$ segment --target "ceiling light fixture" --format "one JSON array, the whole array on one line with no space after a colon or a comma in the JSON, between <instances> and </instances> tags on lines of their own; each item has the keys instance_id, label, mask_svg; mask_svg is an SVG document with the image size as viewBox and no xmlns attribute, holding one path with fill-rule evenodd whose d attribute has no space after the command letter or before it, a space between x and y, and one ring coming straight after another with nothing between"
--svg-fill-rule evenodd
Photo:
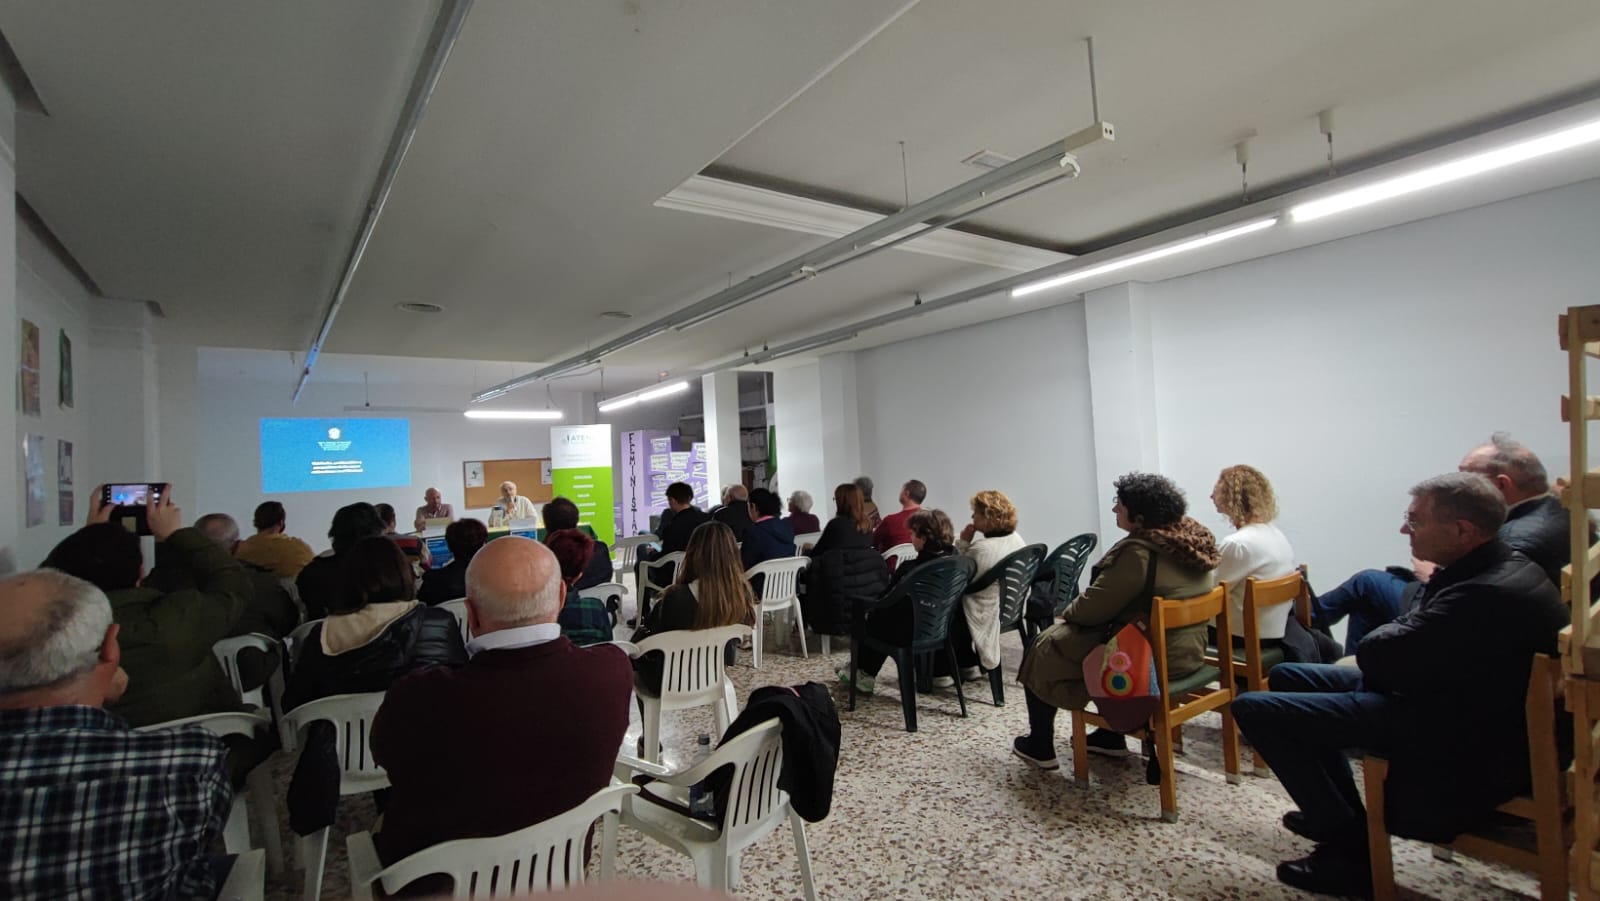
<instances>
[{"instance_id":1,"label":"ceiling light fixture","mask_svg":"<svg viewBox=\"0 0 1600 901\"><path fill-rule=\"evenodd\" d=\"M1600 141L1600 119L1590 122L1443 163L1294 206L1288 212L1295 223L1305 222L1460 180L1555 153Z\"/></svg>"},{"instance_id":2,"label":"ceiling light fixture","mask_svg":"<svg viewBox=\"0 0 1600 901\"><path fill-rule=\"evenodd\" d=\"M430 314L442 313L444 309L441 305L431 303L419 302L404 302L395 304L396 308L402 311L415 313Z\"/></svg>"},{"instance_id":3,"label":"ceiling light fixture","mask_svg":"<svg viewBox=\"0 0 1600 901\"><path fill-rule=\"evenodd\" d=\"M1091 265L1050 278L1017 286L1011 290L1011 298L1016 299L1076 282L1082 281L1168 257L1209 246L1271 227L1279 221L1279 217L1274 216L1225 228L1173 244L1096 265Z\"/></svg>"},{"instance_id":4,"label":"ceiling light fixture","mask_svg":"<svg viewBox=\"0 0 1600 901\"><path fill-rule=\"evenodd\" d=\"M600 413L610 412L632 406L641 402L646 402L687 391L690 386L686 379L668 384L656 386L600 403L597 408Z\"/></svg>"},{"instance_id":5,"label":"ceiling light fixture","mask_svg":"<svg viewBox=\"0 0 1600 901\"><path fill-rule=\"evenodd\" d=\"M563 418L563 413L559 410L494 410L472 409L463 412L464 416L471 419L494 420L559 420Z\"/></svg>"}]
</instances>

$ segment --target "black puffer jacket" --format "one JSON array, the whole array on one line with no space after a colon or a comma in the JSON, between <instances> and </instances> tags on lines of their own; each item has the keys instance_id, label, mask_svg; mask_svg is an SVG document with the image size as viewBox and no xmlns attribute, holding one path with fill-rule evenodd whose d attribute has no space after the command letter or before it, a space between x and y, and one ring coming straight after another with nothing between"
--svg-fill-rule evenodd
<instances>
[{"instance_id":1,"label":"black puffer jacket","mask_svg":"<svg viewBox=\"0 0 1600 901\"><path fill-rule=\"evenodd\" d=\"M852 606L857 603L872 603L882 596L890 579L888 568L881 555L870 544L861 547L851 546L834 548L814 557L805 572L806 591L801 603L805 620L818 634L845 635L850 631Z\"/></svg>"},{"instance_id":2,"label":"black puffer jacket","mask_svg":"<svg viewBox=\"0 0 1600 901\"><path fill-rule=\"evenodd\" d=\"M392 623L375 639L366 645L332 657L323 654L321 625L310 631L297 655L283 699L283 709L289 710L306 702L337 694L385 691L395 679L413 670L432 665L460 666L466 662L467 657L455 616L447 609L419 606Z\"/></svg>"}]
</instances>

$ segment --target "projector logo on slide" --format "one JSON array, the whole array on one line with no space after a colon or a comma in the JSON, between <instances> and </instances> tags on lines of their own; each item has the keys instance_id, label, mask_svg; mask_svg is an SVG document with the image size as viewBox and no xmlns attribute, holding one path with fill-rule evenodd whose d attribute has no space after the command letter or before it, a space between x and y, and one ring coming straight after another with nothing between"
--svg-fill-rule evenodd
<instances>
[{"instance_id":1,"label":"projector logo on slide","mask_svg":"<svg viewBox=\"0 0 1600 901\"><path fill-rule=\"evenodd\" d=\"M327 430L328 440L318 441L317 443L323 451L334 452L341 452L349 449L352 442L348 440L340 440L342 432L339 428L334 427Z\"/></svg>"}]
</instances>

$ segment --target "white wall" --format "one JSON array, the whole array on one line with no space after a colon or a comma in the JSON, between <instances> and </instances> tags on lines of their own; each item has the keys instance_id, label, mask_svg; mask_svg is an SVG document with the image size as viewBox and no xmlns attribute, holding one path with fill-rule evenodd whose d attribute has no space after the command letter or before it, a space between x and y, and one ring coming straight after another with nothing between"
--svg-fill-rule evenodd
<instances>
[{"instance_id":1,"label":"white wall","mask_svg":"<svg viewBox=\"0 0 1600 901\"><path fill-rule=\"evenodd\" d=\"M1464 453L1496 430L1507 430L1538 452L1553 475L1567 471L1566 430L1557 401L1566 388L1566 360L1557 343L1556 315L1568 306L1600 302L1600 181L1592 181L1144 287L1150 309L1162 469L1188 490L1194 515L1214 528L1227 530L1207 498L1219 468L1236 463L1254 464L1271 478L1280 496L1281 524L1322 590L1360 568L1408 562L1407 544L1398 532L1410 484L1454 467Z\"/></svg>"},{"instance_id":2,"label":"white wall","mask_svg":"<svg viewBox=\"0 0 1600 901\"><path fill-rule=\"evenodd\" d=\"M827 499L831 487L825 483L822 442L823 416L819 366L815 363L810 363L773 372L774 416L779 488L785 500L794 491L803 490L812 496L814 505Z\"/></svg>"},{"instance_id":3,"label":"white wall","mask_svg":"<svg viewBox=\"0 0 1600 901\"><path fill-rule=\"evenodd\" d=\"M14 447L20 450L25 435L43 436L45 497L43 525L25 527L25 505L20 459L14 515L19 537L15 545L16 563L22 569L36 566L56 543L83 524L87 515L90 492L94 486L89 425L92 420L91 393L84 381L85 368L92 355L87 324L93 298L28 229L17 230L17 307L21 318L32 322L39 327L41 351L40 416L18 415ZM57 441L63 439L73 443L73 522L67 525L60 525L58 499ZM63 329L71 341L74 361L74 404L70 409L60 406L58 384L60 369L59 334Z\"/></svg>"},{"instance_id":4,"label":"white wall","mask_svg":"<svg viewBox=\"0 0 1600 901\"><path fill-rule=\"evenodd\" d=\"M1077 533L1096 530L1095 463L1083 307L1076 303L871 349L854 355L863 470L876 480L879 506L893 510L899 485L909 478L920 478L929 488L927 505L944 509L958 528L970 520L969 498L980 489L1005 491L1019 509L1019 531L1028 541L1056 544Z\"/></svg>"}]
</instances>

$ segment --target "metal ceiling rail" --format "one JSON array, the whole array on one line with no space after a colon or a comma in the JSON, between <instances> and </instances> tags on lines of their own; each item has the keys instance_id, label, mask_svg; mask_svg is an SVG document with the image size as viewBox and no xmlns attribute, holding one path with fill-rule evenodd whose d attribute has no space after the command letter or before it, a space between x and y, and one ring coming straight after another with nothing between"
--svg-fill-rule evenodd
<instances>
[{"instance_id":1,"label":"metal ceiling rail","mask_svg":"<svg viewBox=\"0 0 1600 901\"><path fill-rule=\"evenodd\" d=\"M474 0L443 0L416 71L401 114L397 122L365 208L362 220L349 249L338 281L324 313L321 325L307 351L304 365L292 397L292 403L298 402L331 330L390 195L394 182L451 52L459 36Z\"/></svg>"},{"instance_id":2,"label":"metal ceiling rail","mask_svg":"<svg viewBox=\"0 0 1600 901\"><path fill-rule=\"evenodd\" d=\"M955 218L931 223L927 222L997 190L1058 166L1075 165L1072 152L1098 142L1115 140L1113 125L1100 121L996 169L976 177L773 267L675 312L641 326L600 345L475 394L470 400L477 404L571 368L576 361L597 359L670 328L703 320L735 308L780 287L808 278L842 256L860 256L862 249L914 225L929 225L916 233L920 236L954 223Z\"/></svg>"}]
</instances>

